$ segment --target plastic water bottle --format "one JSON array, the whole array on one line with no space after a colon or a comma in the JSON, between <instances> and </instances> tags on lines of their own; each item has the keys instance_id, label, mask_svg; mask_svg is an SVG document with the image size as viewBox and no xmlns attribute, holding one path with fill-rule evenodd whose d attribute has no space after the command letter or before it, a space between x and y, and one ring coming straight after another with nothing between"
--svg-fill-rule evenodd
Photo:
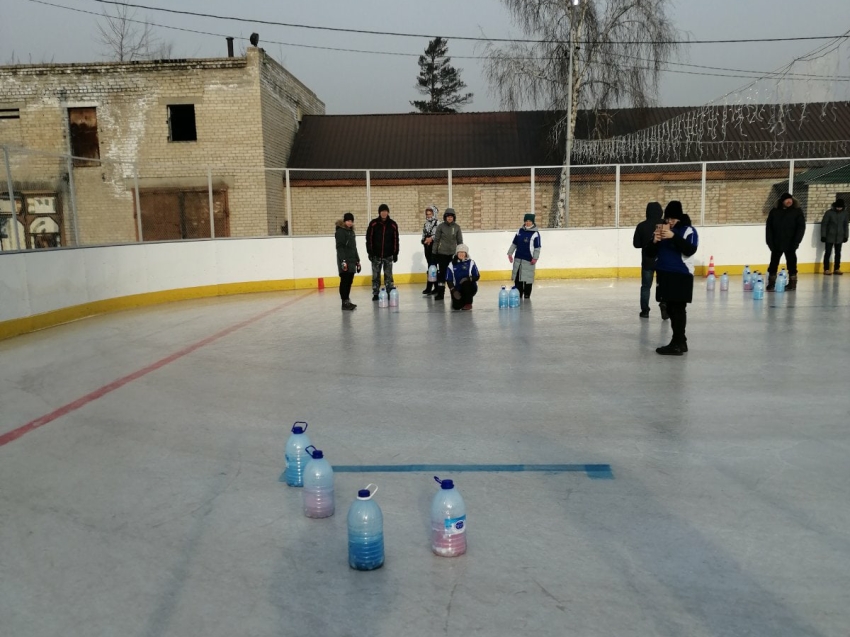
<instances>
[{"instance_id":1,"label":"plastic water bottle","mask_svg":"<svg viewBox=\"0 0 850 637\"><path fill-rule=\"evenodd\" d=\"M383 518L379 505L372 498L378 489L375 485L371 484L364 489L358 491L357 499L350 506L347 519L348 533L349 564L351 568L359 570L372 570L381 567L384 561Z\"/></svg>"},{"instance_id":2,"label":"plastic water bottle","mask_svg":"<svg viewBox=\"0 0 850 637\"><path fill-rule=\"evenodd\" d=\"M431 509L432 543L432 551L439 556L452 557L461 555L466 552L467 545L466 538L466 511L463 499L451 480L440 480L437 476L433 477L441 486L441 490L434 496Z\"/></svg>"},{"instance_id":3,"label":"plastic water bottle","mask_svg":"<svg viewBox=\"0 0 850 637\"><path fill-rule=\"evenodd\" d=\"M306 450L311 457L305 468L303 480L303 503L305 516L311 518L323 518L332 516L334 512L334 479L332 467L324 457L323 452L311 445Z\"/></svg>"},{"instance_id":4,"label":"plastic water bottle","mask_svg":"<svg viewBox=\"0 0 850 637\"><path fill-rule=\"evenodd\" d=\"M777 293L781 293L785 291L787 283L786 279L784 275L784 269L778 276L775 285L774 291Z\"/></svg>"},{"instance_id":5,"label":"plastic water bottle","mask_svg":"<svg viewBox=\"0 0 850 637\"><path fill-rule=\"evenodd\" d=\"M788 273L784 266L782 268L779 274L780 277L784 278L786 286L788 282Z\"/></svg>"},{"instance_id":6,"label":"plastic water bottle","mask_svg":"<svg viewBox=\"0 0 850 637\"><path fill-rule=\"evenodd\" d=\"M392 288L389 293L389 306L393 308L398 308L399 304L399 294L397 288Z\"/></svg>"},{"instance_id":7,"label":"plastic water bottle","mask_svg":"<svg viewBox=\"0 0 850 637\"><path fill-rule=\"evenodd\" d=\"M716 278L714 274L709 274L707 278L706 285L706 290L709 291L714 291L715 289Z\"/></svg>"},{"instance_id":8,"label":"plastic water bottle","mask_svg":"<svg viewBox=\"0 0 850 637\"><path fill-rule=\"evenodd\" d=\"M509 308L518 308L520 304L520 294L518 289L514 285L509 293Z\"/></svg>"},{"instance_id":9,"label":"plastic water bottle","mask_svg":"<svg viewBox=\"0 0 850 637\"><path fill-rule=\"evenodd\" d=\"M724 272L720 280L720 291L728 291L729 287L729 278L728 273Z\"/></svg>"},{"instance_id":10,"label":"plastic water bottle","mask_svg":"<svg viewBox=\"0 0 850 637\"><path fill-rule=\"evenodd\" d=\"M388 307L388 296L386 290L382 287L380 290L378 297L378 304L379 308L384 308Z\"/></svg>"},{"instance_id":11,"label":"plastic water bottle","mask_svg":"<svg viewBox=\"0 0 850 637\"><path fill-rule=\"evenodd\" d=\"M499 306L498 304L499 309L509 308L509 295L507 290L505 286L502 286L499 295Z\"/></svg>"},{"instance_id":12,"label":"plastic water bottle","mask_svg":"<svg viewBox=\"0 0 850 637\"><path fill-rule=\"evenodd\" d=\"M760 300L764 298L764 291L765 289L764 282L761 276L759 276L756 281L753 288L753 296L754 300Z\"/></svg>"},{"instance_id":13,"label":"plastic water bottle","mask_svg":"<svg viewBox=\"0 0 850 637\"><path fill-rule=\"evenodd\" d=\"M303 487L303 472L306 465L309 460L309 455L305 448L311 446L311 441L305 432L309 424L302 421L297 421L293 426L291 430L291 434L287 441L285 449L285 468L284 475L287 486Z\"/></svg>"},{"instance_id":14,"label":"plastic water bottle","mask_svg":"<svg viewBox=\"0 0 850 637\"><path fill-rule=\"evenodd\" d=\"M748 265L745 265L742 277L743 288L746 292L752 289L752 277L750 269Z\"/></svg>"},{"instance_id":15,"label":"plastic water bottle","mask_svg":"<svg viewBox=\"0 0 850 637\"><path fill-rule=\"evenodd\" d=\"M428 267L427 277L427 281L432 283L437 281L437 269L436 265L432 265Z\"/></svg>"}]
</instances>

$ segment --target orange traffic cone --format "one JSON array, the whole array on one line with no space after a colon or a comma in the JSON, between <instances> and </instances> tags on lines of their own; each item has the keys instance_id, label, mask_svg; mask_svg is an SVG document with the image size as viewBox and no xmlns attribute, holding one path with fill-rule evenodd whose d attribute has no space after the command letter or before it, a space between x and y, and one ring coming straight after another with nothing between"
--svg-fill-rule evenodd
<instances>
[{"instance_id":1,"label":"orange traffic cone","mask_svg":"<svg viewBox=\"0 0 850 637\"><path fill-rule=\"evenodd\" d=\"M706 276L706 277L710 275L714 275L716 276L715 272L715 268L713 259L713 255L712 255L709 262L708 269Z\"/></svg>"}]
</instances>

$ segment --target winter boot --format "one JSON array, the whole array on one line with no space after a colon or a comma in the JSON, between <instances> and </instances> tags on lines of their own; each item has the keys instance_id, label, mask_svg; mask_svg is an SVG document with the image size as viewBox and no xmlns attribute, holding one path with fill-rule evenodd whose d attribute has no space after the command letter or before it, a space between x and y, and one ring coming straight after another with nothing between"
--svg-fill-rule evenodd
<instances>
[{"instance_id":1,"label":"winter boot","mask_svg":"<svg viewBox=\"0 0 850 637\"><path fill-rule=\"evenodd\" d=\"M431 295L433 292L433 282L428 281L430 282L427 282L426 289L421 293L424 295Z\"/></svg>"},{"instance_id":2,"label":"winter boot","mask_svg":"<svg viewBox=\"0 0 850 637\"><path fill-rule=\"evenodd\" d=\"M786 291L792 291L796 290L798 277L796 276L798 275L791 275L788 284L786 288Z\"/></svg>"},{"instance_id":3,"label":"winter boot","mask_svg":"<svg viewBox=\"0 0 850 637\"><path fill-rule=\"evenodd\" d=\"M435 301L440 301L444 299L445 290L445 286L437 286L436 291L434 298Z\"/></svg>"},{"instance_id":4,"label":"winter boot","mask_svg":"<svg viewBox=\"0 0 850 637\"><path fill-rule=\"evenodd\" d=\"M666 346L660 347L656 349L656 352L661 355L665 355L682 356L684 352L683 351L680 345L674 342L672 342Z\"/></svg>"},{"instance_id":5,"label":"winter boot","mask_svg":"<svg viewBox=\"0 0 850 637\"><path fill-rule=\"evenodd\" d=\"M525 299L529 299L531 294L533 284L529 283L526 283L524 289L524 297Z\"/></svg>"},{"instance_id":6,"label":"winter boot","mask_svg":"<svg viewBox=\"0 0 850 637\"><path fill-rule=\"evenodd\" d=\"M777 275L773 274L770 274L768 278L768 283L766 287L766 291L771 292L775 291L775 284L777 279Z\"/></svg>"},{"instance_id":7,"label":"winter boot","mask_svg":"<svg viewBox=\"0 0 850 637\"><path fill-rule=\"evenodd\" d=\"M343 301L342 302L342 308L340 308L344 311L353 311L356 307L356 305L350 302L351 301L347 299Z\"/></svg>"}]
</instances>

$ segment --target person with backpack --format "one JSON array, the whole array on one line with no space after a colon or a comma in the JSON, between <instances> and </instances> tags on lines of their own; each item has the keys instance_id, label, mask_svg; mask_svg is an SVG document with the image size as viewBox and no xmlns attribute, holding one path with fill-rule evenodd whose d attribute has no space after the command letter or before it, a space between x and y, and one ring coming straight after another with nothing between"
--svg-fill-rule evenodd
<instances>
[{"instance_id":1,"label":"person with backpack","mask_svg":"<svg viewBox=\"0 0 850 637\"><path fill-rule=\"evenodd\" d=\"M399 250L399 232L397 223L389 217L389 206L383 202L378 209L379 216L371 221L368 227L366 237L366 244L368 256L372 265L372 281L373 301L377 301L379 291L381 287L381 270L384 274L384 283L387 293L394 287L393 274L393 264L397 262Z\"/></svg>"}]
</instances>

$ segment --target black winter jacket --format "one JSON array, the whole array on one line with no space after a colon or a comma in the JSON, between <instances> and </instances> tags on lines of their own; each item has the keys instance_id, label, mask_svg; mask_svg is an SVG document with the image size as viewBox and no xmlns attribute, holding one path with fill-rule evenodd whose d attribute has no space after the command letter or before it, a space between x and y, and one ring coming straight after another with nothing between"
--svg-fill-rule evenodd
<instances>
[{"instance_id":1,"label":"black winter jacket","mask_svg":"<svg viewBox=\"0 0 850 637\"><path fill-rule=\"evenodd\" d=\"M366 245L369 258L384 258L397 257L399 252L399 232L397 223L388 216L385 221L379 217L372 220L368 227L366 235Z\"/></svg>"},{"instance_id":2,"label":"black winter jacket","mask_svg":"<svg viewBox=\"0 0 850 637\"><path fill-rule=\"evenodd\" d=\"M655 265L656 247L653 243L653 237L656 226L661 220L663 216L663 211L659 202L650 202L646 208L646 220L639 223L636 227L633 240L634 247L642 250L642 268L649 269L654 269Z\"/></svg>"},{"instance_id":3,"label":"black winter jacket","mask_svg":"<svg viewBox=\"0 0 850 637\"><path fill-rule=\"evenodd\" d=\"M848 221L850 220L847 209L836 210L833 206L824 215L821 224L821 241L827 243L838 244L847 242L850 235L848 231Z\"/></svg>"},{"instance_id":4,"label":"black winter jacket","mask_svg":"<svg viewBox=\"0 0 850 637\"><path fill-rule=\"evenodd\" d=\"M354 229L346 227L343 220L338 220L336 223L335 238L338 270L341 275L344 272L342 268L342 262L345 261L348 267L347 272L355 272L356 265L360 260L356 244L356 239Z\"/></svg>"},{"instance_id":5,"label":"black winter jacket","mask_svg":"<svg viewBox=\"0 0 850 637\"><path fill-rule=\"evenodd\" d=\"M806 227L805 218L801 209L795 205L789 208L775 208L770 211L766 224L766 242L771 252L782 251L792 251L797 249L804 238Z\"/></svg>"}]
</instances>

